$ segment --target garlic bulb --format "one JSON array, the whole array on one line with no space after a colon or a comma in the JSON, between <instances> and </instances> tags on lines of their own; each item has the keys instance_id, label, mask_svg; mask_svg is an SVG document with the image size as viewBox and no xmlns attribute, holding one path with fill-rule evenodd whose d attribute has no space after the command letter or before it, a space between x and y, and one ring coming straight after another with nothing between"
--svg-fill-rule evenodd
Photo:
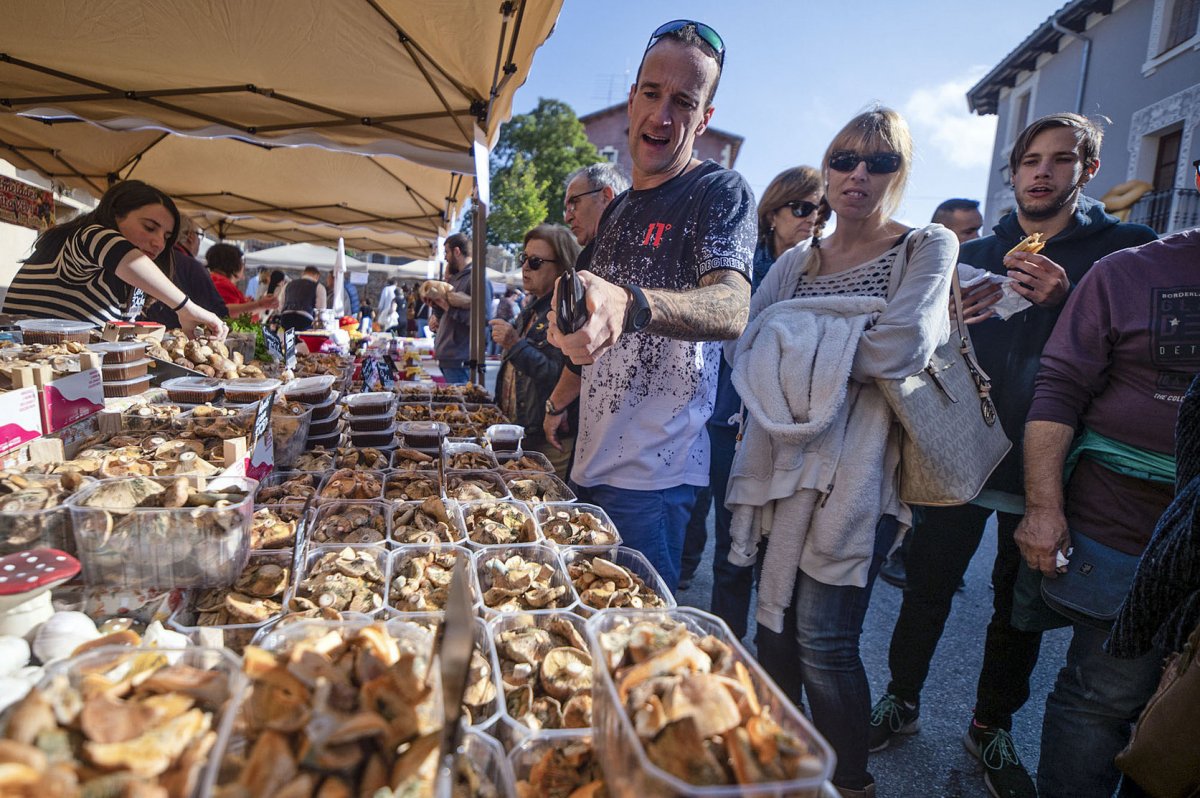
<instances>
[{"instance_id":1,"label":"garlic bulb","mask_svg":"<svg viewBox=\"0 0 1200 798\"><path fill-rule=\"evenodd\" d=\"M183 649L190 646L191 642L187 636L181 633L165 628L160 621L154 621L147 627L143 637L142 645L152 647L168 649ZM184 655L179 651L167 655L168 662L175 665Z\"/></svg>"},{"instance_id":2,"label":"garlic bulb","mask_svg":"<svg viewBox=\"0 0 1200 798\"><path fill-rule=\"evenodd\" d=\"M56 613L38 628L33 645L33 652L40 662L45 664L51 661L67 657L80 645L95 639L101 636L95 624L86 614L74 611L65 611Z\"/></svg>"},{"instance_id":3,"label":"garlic bulb","mask_svg":"<svg viewBox=\"0 0 1200 798\"><path fill-rule=\"evenodd\" d=\"M28 644L23 638L11 635L0 636L0 676L7 676L12 674L29 663L30 656L30 649Z\"/></svg>"}]
</instances>

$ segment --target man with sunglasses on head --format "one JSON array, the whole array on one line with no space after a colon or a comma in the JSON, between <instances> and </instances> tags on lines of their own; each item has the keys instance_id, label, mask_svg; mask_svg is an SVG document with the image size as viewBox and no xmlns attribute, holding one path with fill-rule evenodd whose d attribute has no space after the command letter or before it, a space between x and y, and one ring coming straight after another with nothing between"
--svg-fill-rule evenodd
<instances>
[{"instance_id":1,"label":"man with sunglasses on head","mask_svg":"<svg viewBox=\"0 0 1200 798\"><path fill-rule=\"evenodd\" d=\"M553 343L583 368L580 416L573 475L579 499L599 504L612 516L626 543L645 554L673 591L678 584L685 526L700 488L708 484L709 448L704 426L713 409L719 351L715 342L738 337L745 325L749 301L749 279L755 235L755 211L751 189L741 175L692 157L694 141L708 126L725 53L723 41L707 24L678 19L660 27L651 35L628 100L632 187L606 208L591 246L589 269L579 274L587 312L561 320L572 332L558 330L563 284L556 290Z\"/></svg>"},{"instance_id":2,"label":"man with sunglasses on head","mask_svg":"<svg viewBox=\"0 0 1200 798\"><path fill-rule=\"evenodd\" d=\"M870 750L884 750L895 736L919 731L919 697L956 591L993 512L997 514L997 552L992 574L994 613L988 627L974 713L963 743L980 760L989 793L1000 798L1038 795L1011 738L1012 716L1028 700L1030 675L1037 662L1042 633L1031 629L1015 596L1022 555L1013 536L1026 510L1022 466L1022 436L1042 352L1072 289L1097 260L1113 252L1155 240L1156 234L1146 226L1123 223L1081 192L1099 169L1102 132L1091 120L1074 113L1057 113L1038 119L1019 134L1008 162L1016 209L1003 217L990 235L962 246L959 261L1011 278L1013 289L1033 305L1007 322L993 317L990 308L1001 296L1000 287L987 283L962 293L964 311L980 365L992 380L992 395L1001 424L1014 445L974 503L955 507L925 508L906 559L907 584L888 653L891 676L888 691L872 708ZM1039 253L1010 251L1032 233L1040 233L1046 247Z\"/></svg>"}]
</instances>

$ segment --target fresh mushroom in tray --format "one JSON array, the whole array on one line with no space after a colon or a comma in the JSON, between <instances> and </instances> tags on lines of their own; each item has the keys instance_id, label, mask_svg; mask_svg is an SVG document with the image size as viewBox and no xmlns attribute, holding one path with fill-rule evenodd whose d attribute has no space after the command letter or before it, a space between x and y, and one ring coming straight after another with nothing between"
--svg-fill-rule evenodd
<instances>
[{"instance_id":1,"label":"fresh mushroom in tray","mask_svg":"<svg viewBox=\"0 0 1200 798\"><path fill-rule=\"evenodd\" d=\"M514 720L532 730L590 727L592 718L592 661L586 641L567 615L555 614L538 617L525 625L512 625L497 632L495 641L508 713Z\"/></svg>"}]
</instances>

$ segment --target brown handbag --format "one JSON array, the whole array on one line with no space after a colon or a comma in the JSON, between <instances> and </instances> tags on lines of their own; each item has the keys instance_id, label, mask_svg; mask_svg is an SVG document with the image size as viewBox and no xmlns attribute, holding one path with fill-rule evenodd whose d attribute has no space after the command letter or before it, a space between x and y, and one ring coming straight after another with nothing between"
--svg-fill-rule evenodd
<instances>
[{"instance_id":1,"label":"brown handbag","mask_svg":"<svg viewBox=\"0 0 1200 798\"><path fill-rule=\"evenodd\" d=\"M1157 690L1149 700L1136 724L1128 746L1116 758L1116 765L1153 798L1197 798L1200 794L1200 746L1196 742L1197 719L1200 715L1200 625L1192 632L1184 649L1170 658Z\"/></svg>"}]
</instances>

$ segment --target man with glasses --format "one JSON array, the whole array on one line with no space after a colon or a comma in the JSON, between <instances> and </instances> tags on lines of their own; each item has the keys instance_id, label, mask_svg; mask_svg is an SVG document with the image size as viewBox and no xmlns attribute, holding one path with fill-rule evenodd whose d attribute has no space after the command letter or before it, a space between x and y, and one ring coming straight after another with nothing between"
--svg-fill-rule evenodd
<instances>
[{"instance_id":1,"label":"man with glasses","mask_svg":"<svg viewBox=\"0 0 1200 798\"><path fill-rule=\"evenodd\" d=\"M658 28L650 38L628 100L630 153L633 161L632 189L616 198L605 210L591 248L588 270L580 273L588 314L572 333L561 332L556 314L552 342L583 368L580 417L573 477L579 499L601 505L612 517L626 542L646 555L673 591L678 583L685 527L698 490L708 483L709 449L704 427L713 407L719 350L714 342L738 337L746 323L749 300L749 278L755 235L755 207L748 183L736 173L693 158L693 142L708 127L725 51L721 38L707 24L677 19Z\"/></svg>"},{"instance_id":2,"label":"man with glasses","mask_svg":"<svg viewBox=\"0 0 1200 798\"><path fill-rule=\"evenodd\" d=\"M1006 798L1038 795L1011 739L1012 717L1029 697L1029 679L1038 657L1042 630L1031 629L1015 596L1021 555L1013 534L1026 510L1022 466L1022 434L1034 393L1034 381L1043 349L1072 289L1097 260L1113 252L1156 239L1153 231L1142 225L1122 223L1081 192L1099 169L1102 131L1088 119L1075 113L1057 113L1036 120L1019 135L1010 154L1010 175L1017 209L1002 218L990 236L969 242L961 248L959 261L1011 278L1013 289L1034 304L1008 323L991 317L990 306L1000 298L1000 289L989 283L963 293L963 307L979 362L992 381L992 394L1002 426L1015 445L974 503L955 507L926 508L912 532L912 544L906 560L907 585L890 645L888 691L872 708L870 750L881 751L898 735L919 731L919 698L956 591L993 512L997 513L997 552L992 574L994 612L988 627L974 713L963 743L981 762L990 795ZM1009 251L1035 231L1047 243L1040 253Z\"/></svg>"}]
</instances>

